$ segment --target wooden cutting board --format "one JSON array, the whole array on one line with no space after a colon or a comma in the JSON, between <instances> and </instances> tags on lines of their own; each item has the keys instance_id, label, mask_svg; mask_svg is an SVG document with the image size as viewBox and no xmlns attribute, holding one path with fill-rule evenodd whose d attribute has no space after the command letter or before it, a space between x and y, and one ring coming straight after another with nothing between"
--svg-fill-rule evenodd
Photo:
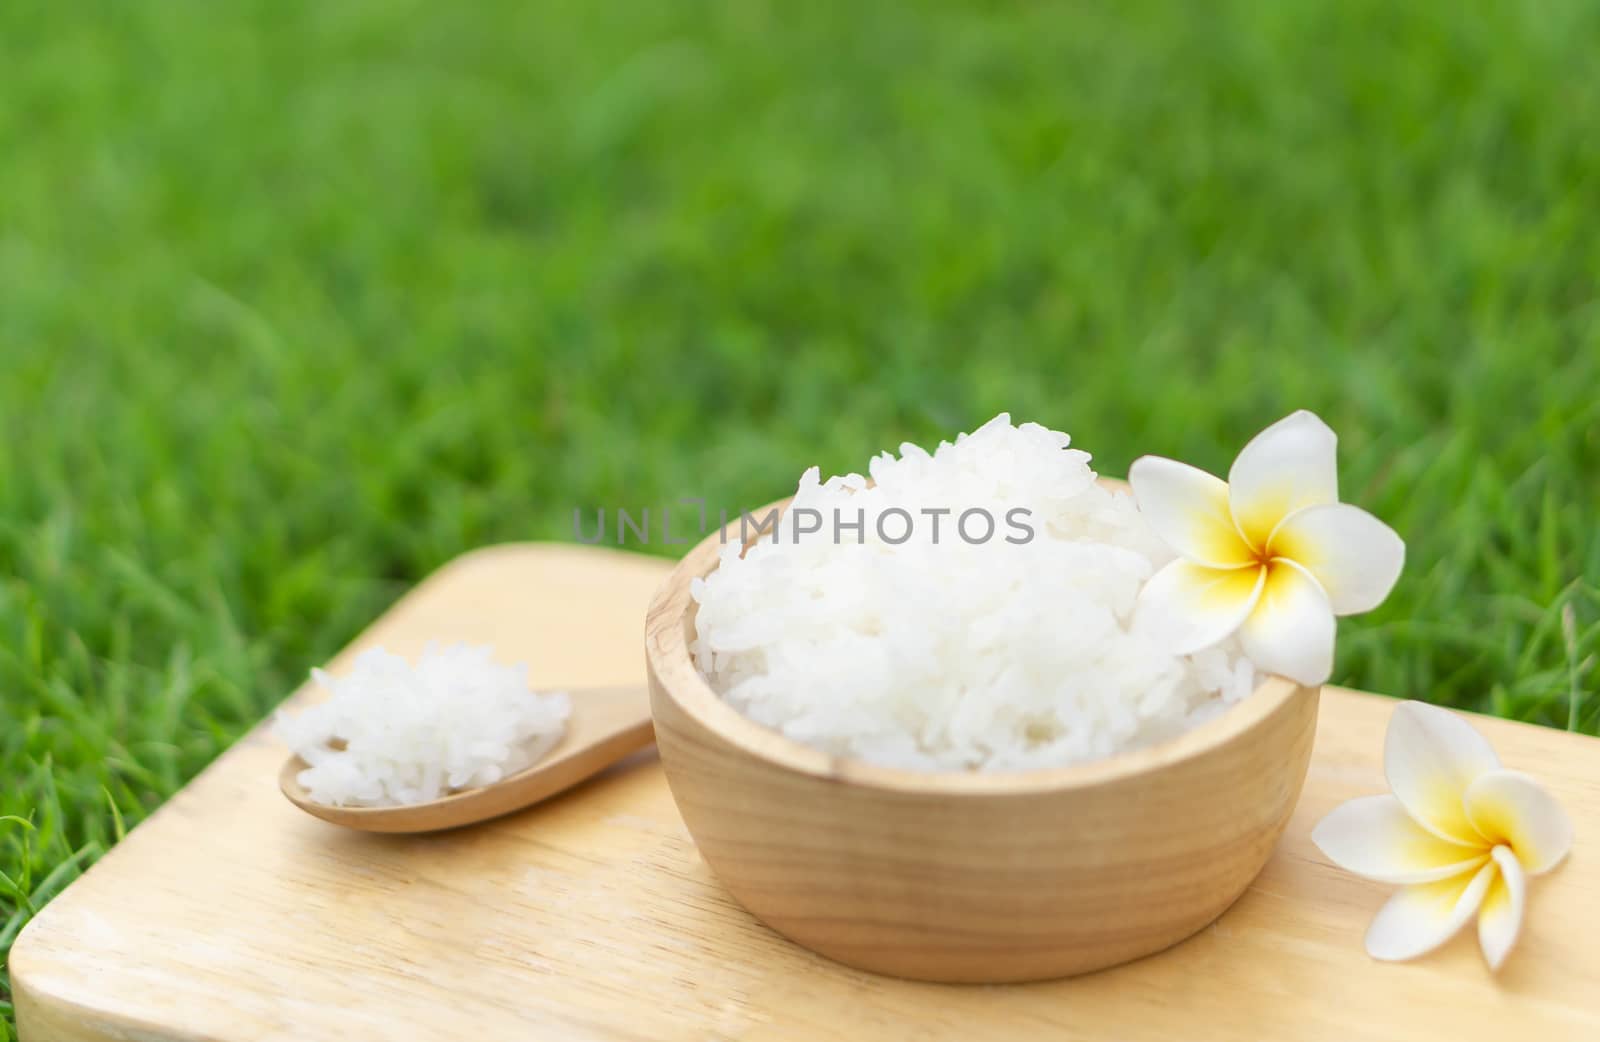
<instances>
[{"instance_id":1,"label":"wooden cutting board","mask_svg":"<svg viewBox=\"0 0 1600 1042\"><path fill-rule=\"evenodd\" d=\"M1508 764L1539 774L1577 819L1576 850L1557 873L1534 881L1524 940L1498 978L1485 970L1470 930L1435 955L1408 965L1377 964L1362 952L1362 932L1387 891L1333 869L1308 840L1313 823L1342 799L1385 790L1378 762L1390 702L1374 696L1328 689L1305 793L1275 857L1241 900L1212 927L1164 954L1082 978L1035 985L972 987L909 983L849 970L792 945L751 918L718 887L681 824L658 763L647 753L540 808L451 834L401 838L348 832L301 814L278 793L275 778L285 752L257 727L42 911L15 944L10 966L23 1042L95 1040L617 1040L1028 1039L1516 1040L1600 1039L1600 741L1513 723L1477 720ZM413 653L430 637L494 643L508 660L527 659L542 686L643 682L641 619L667 563L615 551L558 545L518 545L471 553L422 584L356 642Z\"/></svg>"}]
</instances>

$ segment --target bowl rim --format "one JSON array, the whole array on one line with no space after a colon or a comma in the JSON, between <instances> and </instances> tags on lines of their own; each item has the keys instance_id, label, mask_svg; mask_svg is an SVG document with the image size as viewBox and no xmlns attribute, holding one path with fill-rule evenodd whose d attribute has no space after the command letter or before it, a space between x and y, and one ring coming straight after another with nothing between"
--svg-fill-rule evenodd
<instances>
[{"instance_id":1,"label":"bowl rim","mask_svg":"<svg viewBox=\"0 0 1600 1042\"><path fill-rule=\"evenodd\" d=\"M646 660L653 694L664 696L697 724L749 755L797 773L855 786L891 792L963 796L1021 795L1093 788L1191 761L1235 742L1274 716L1292 699L1318 691L1277 675L1269 675L1256 690L1214 718L1153 745L1074 765L997 771L922 770L878 765L858 758L836 755L801 742L746 716L711 689L692 659L685 634L694 605L690 592L691 582L708 574L719 564L721 551L738 522L731 521L708 534L685 555L653 595L646 618ZM793 497L787 497L751 512L763 519L770 510L787 511ZM1120 481L1101 482L1114 490L1126 488Z\"/></svg>"}]
</instances>

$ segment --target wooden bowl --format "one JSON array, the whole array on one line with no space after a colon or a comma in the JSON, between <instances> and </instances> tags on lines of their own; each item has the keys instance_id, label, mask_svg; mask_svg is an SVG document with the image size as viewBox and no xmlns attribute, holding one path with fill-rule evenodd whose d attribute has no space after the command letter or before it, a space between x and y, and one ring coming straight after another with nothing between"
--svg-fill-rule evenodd
<instances>
[{"instance_id":1,"label":"wooden bowl","mask_svg":"<svg viewBox=\"0 0 1600 1042\"><path fill-rule=\"evenodd\" d=\"M689 583L717 567L720 533L711 534L687 555L653 598L646 624L646 651L657 742L674 798L705 860L735 898L766 924L800 944L848 965L899 977L948 982L1011 982L1061 977L1111 966L1170 947L1214 921L1243 891L1267 860L1300 794L1314 738L1319 692L1275 676L1225 714L1163 744L1080 766L1003 773L925 772L879 767L805 746L745 717L711 690L688 654L696 614Z\"/></svg>"}]
</instances>

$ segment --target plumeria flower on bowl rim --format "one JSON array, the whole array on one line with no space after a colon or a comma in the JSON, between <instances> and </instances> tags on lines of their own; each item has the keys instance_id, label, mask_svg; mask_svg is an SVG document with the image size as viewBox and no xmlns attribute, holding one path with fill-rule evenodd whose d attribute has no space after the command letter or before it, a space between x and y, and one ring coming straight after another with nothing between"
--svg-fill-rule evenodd
<instances>
[{"instance_id":1,"label":"plumeria flower on bowl rim","mask_svg":"<svg viewBox=\"0 0 1600 1042\"><path fill-rule=\"evenodd\" d=\"M1503 767L1489 742L1459 715L1428 704L1411 701L1397 704L1385 738L1384 768L1392 793L1354 799L1335 808L1313 829L1312 840L1333 863L1364 878L1402 886L1375 916L1364 941L1369 954L1380 960L1405 960L1430 952L1454 936L1476 913L1481 951L1491 969L1498 969L1517 941L1524 915L1528 877L1552 870L1571 851L1574 825L1558 802L1532 777Z\"/></svg>"},{"instance_id":2,"label":"plumeria flower on bowl rim","mask_svg":"<svg viewBox=\"0 0 1600 1042\"><path fill-rule=\"evenodd\" d=\"M1404 541L1388 526L1361 508L1338 502L1335 433L1317 415L1301 409L1253 437L1233 462L1227 482L1187 464L1156 456L1140 457L1130 469L1130 483L1140 510L1158 536L1180 556L1147 581L1139 596L1138 624L1160 626L1177 654L1192 654L1237 634L1244 654L1262 671L1280 674L1308 687L1323 684L1332 672L1336 616L1366 612L1382 602L1398 579L1405 557Z\"/></svg>"}]
</instances>

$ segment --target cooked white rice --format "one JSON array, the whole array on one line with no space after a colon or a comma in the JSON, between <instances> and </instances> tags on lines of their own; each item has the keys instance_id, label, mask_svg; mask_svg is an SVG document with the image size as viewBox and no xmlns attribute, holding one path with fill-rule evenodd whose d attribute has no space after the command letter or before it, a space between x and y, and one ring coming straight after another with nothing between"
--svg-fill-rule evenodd
<instances>
[{"instance_id":1,"label":"cooked white rice","mask_svg":"<svg viewBox=\"0 0 1600 1042\"><path fill-rule=\"evenodd\" d=\"M691 651L714 690L752 719L831 753L906 768L1010 770L1065 765L1111 755L1174 736L1249 694L1258 685L1254 669L1232 644L1185 657L1174 655L1157 635L1131 626L1140 585L1173 556L1148 528L1130 496L1098 487L1088 453L1068 448L1069 436L1031 423L1014 427L1006 413L930 455L911 443L871 460L868 479L855 473L820 482L817 468L805 472L776 544L765 534L741 556L737 524L715 572L693 584L697 636ZM971 545L952 528L959 513L983 507L998 521L995 536ZM897 506L916 521L906 542L893 546L877 536L877 518ZM1034 536L1027 541L1005 521L1014 508L1026 508ZM864 509L864 543L853 528L834 530L834 510L849 524ZM935 542L924 508L949 508ZM820 511L822 531L797 536L795 529L815 524L799 508ZM890 540L907 527L898 515L885 519ZM975 515L968 534L976 540L986 527Z\"/></svg>"},{"instance_id":2,"label":"cooked white rice","mask_svg":"<svg viewBox=\"0 0 1600 1042\"><path fill-rule=\"evenodd\" d=\"M414 666L402 657L379 648L361 654L343 678L313 669L314 678L332 697L294 716L279 712L273 732L310 766L297 777L314 801L332 805L389 806L423 803L460 790L491 784L536 762L561 739L571 709L567 693L538 694L529 689L526 665L497 665L491 648L462 645L439 647L430 643Z\"/></svg>"}]
</instances>

